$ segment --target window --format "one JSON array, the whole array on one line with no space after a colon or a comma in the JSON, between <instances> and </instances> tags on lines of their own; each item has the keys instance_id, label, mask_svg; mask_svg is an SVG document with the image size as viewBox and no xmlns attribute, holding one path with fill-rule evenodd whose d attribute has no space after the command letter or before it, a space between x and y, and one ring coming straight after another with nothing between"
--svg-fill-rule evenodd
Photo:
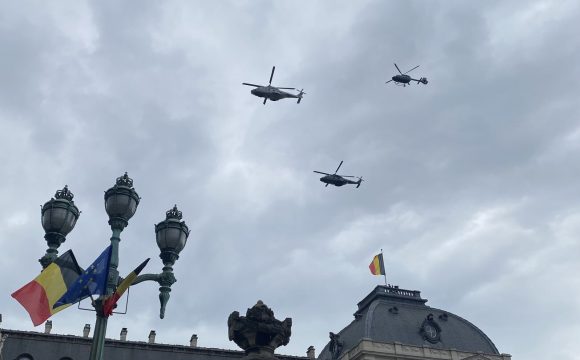
<instances>
[{"instance_id":1,"label":"window","mask_svg":"<svg viewBox=\"0 0 580 360\"><path fill-rule=\"evenodd\" d=\"M16 360L34 360L34 358L29 354L25 353L23 354L19 354L21 355L17 356Z\"/></svg>"}]
</instances>

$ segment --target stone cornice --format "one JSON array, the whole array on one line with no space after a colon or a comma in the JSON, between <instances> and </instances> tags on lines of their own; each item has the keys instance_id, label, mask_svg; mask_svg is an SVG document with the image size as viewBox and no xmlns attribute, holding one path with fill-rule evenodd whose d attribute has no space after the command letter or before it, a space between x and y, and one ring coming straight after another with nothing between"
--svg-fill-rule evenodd
<instances>
[{"instance_id":1,"label":"stone cornice","mask_svg":"<svg viewBox=\"0 0 580 360\"><path fill-rule=\"evenodd\" d=\"M422 346L406 345L399 343L387 343L379 342L363 339L358 344L343 355L339 360L405 360L418 359L441 360L511 360L511 355L505 354L493 354L475 353L460 351L453 349L437 349L427 346Z\"/></svg>"}]
</instances>

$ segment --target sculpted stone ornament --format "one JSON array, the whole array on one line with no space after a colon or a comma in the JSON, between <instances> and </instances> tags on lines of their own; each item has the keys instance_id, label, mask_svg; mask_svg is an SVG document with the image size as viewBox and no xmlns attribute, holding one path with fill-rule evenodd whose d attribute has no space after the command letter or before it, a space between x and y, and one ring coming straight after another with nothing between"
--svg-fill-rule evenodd
<instances>
[{"instance_id":1,"label":"sculpted stone ornament","mask_svg":"<svg viewBox=\"0 0 580 360\"><path fill-rule=\"evenodd\" d=\"M420 330L420 332L423 337L423 339L433 344L434 344L440 341L442 331L440 326L435 322L433 314L429 314L422 324Z\"/></svg>"},{"instance_id":2,"label":"sculpted stone ornament","mask_svg":"<svg viewBox=\"0 0 580 360\"><path fill-rule=\"evenodd\" d=\"M329 335L330 339L329 350L330 351L332 355L332 359L334 360L338 359L341 353L344 346L344 342L340 339L340 335L330 332Z\"/></svg>"},{"instance_id":3,"label":"sculpted stone ornament","mask_svg":"<svg viewBox=\"0 0 580 360\"><path fill-rule=\"evenodd\" d=\"M252 308L248 309L245 316L240 316L238 311L232 312L228 319L229 340L234 342L246 352L245 360L256 359L276 359L274 352L277 347L288 344L290 339L292 322L291 318L287 318L283 321L275 319L273 311L269 308L260 300Z\"/></svg>"}]
</instances>

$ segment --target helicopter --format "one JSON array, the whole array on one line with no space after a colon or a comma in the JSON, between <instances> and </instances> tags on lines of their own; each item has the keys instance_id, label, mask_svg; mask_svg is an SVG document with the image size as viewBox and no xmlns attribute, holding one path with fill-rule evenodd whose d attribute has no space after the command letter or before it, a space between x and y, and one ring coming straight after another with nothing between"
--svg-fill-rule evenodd
<instances>
[{"instance_id":1,"label":"helicopter","mask_svg":"<svg viewBox=\"0 0 580 360\"><path fill-rule=\"evenodd\" d=\"M363 180L362 177L352 176L338 175L337 173L344 161L341 161L334 174L329 174L324 172L316 171L312 172L321 174L326 175L320 178L320 181L326 183L325 188L330 184L339 187L348 184L357 184L356 188L359 188ZM358 178L358 181L354 181L345 178Z\"/></svg>"},{"instance_id":2,"label":"helicopter","mask_svg":"<svg viewBox=\"0 0 580 360\"><path fill-rule=\"evenodd\" d=\"M304 94L306 94L303 89L299 90L299 94L295 95L281 90L298 90L294 88L288 87L277 87L271 86L272 79L275 71L275 66L273 66L268 86L259 85L248 83L241 83L244 85L256 87L250 91L255 96L264 98L263 104L265 105L267 100L269 99L272 101L277 101L284 98L298 98L297 103L300 103Z\"/></svg>"},{"instance_id":3,"label":"helicopter","mask_svg":"<svg viewBox=\"0 0 580 360\"><path fill-rule=\"evenodd\" d=\"M387 81L386 83L393 81L397 84L402 84L404 87L412 81L417 81L417 84L422 83L426 85L428 83L427 78L423 77L419 79L415 79L411 78L412 77L406 74L419 67L419 65L404 73L401 72L396 63L394 63L394 65L400 74L393 76L391 80Z\"/></svg>"}]
</instances>

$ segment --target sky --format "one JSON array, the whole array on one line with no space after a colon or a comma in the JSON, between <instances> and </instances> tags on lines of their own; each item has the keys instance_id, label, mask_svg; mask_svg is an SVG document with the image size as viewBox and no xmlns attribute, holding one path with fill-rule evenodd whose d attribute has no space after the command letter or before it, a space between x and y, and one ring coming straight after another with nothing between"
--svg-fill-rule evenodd
<instances>
[{"instance_id":1,"label":"sky","mask_svg":"<svg viewBox=\"0 0 580 360\"><path fill-rule=\"evenodd\" d=\"M165 219L165 212L176 203L192 233L174 268L178 282L173 285L164 320L159 319L158 284L145 281L131 289L127 314L109 318L107 337L118 338L121 328L128 327L128 340L145 341L150 330L156 330L157 342L186 345L195 333L202 347L238 349L227 337L227 318L232 311L243 313L260 299L273 309L277 319L293 318L292 339L278 353L304 356L310 344L322 351L330 331L338 332L350 322L357 305L383 278L369 274L368 263L383 249L389 283L421 292L428 305L460 315L482 329L501 351L518 359L579 359L575 343L580 332L580 184L580 113L578 102L580 95L580 3L574 0L480 1L196 1L0 1L0 222L0 310L3 328L36 331L25 310L9 295L37 275L46 249L39 207L67 184L82 214L59 251L73 250L81 266L88 266L109 243L110 233L102 194L126 171L141 199L137 212L121 235L119 272L125 276L147 257L152 258L144 272L159 273L162 268L153 225ZM307 93L300 105L290 99L264 104L242 82L265 84L275 64L273 85L301 88ZM94 325L94 313L72 307L53 316L53 333L81 335L84 324ZM313 170L332 172L342 160L342 174L364 176L363 186L325 187ZM404 71L420 64L411 74L429 78L429 84L401 87L384 83L396 74L395 63Z\"/></svg>"}]
</instances>

